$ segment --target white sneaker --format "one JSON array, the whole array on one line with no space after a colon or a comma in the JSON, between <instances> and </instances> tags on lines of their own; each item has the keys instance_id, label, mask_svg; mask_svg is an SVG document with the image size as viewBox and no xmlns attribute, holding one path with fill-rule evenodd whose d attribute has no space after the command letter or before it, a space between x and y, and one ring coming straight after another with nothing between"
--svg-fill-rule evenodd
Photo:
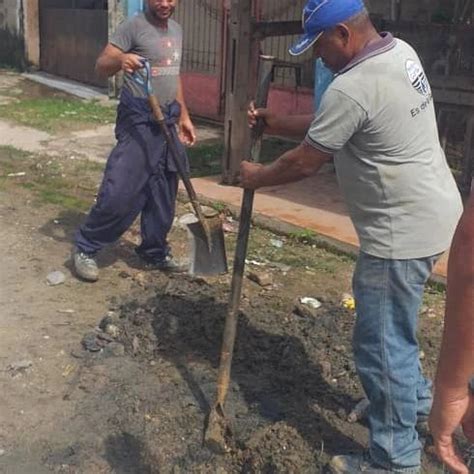
<instances>
[{"instance_id":1,"label":"white sneaker","mask_svg":"<svg viewBox=\"0 0 474 474\"><path fill-rule=\"evenodd\" d=\"M72 259L74 264L74 268L77 275L81 278L87 281L94 282L98 280L99 276L99 272L97 264L95 260L92 256L75 249L73 252Z\"/></svg>"}]
</instances>

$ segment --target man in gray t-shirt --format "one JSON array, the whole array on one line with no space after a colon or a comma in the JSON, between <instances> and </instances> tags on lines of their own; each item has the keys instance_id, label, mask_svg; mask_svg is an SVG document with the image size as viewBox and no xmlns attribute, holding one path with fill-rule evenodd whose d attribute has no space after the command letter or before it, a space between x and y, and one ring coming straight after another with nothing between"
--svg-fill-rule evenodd
<instances>
[{"instance_id":1,"label":"man in gray t-shirt","mask_svg":"<svg viewBox=\"0 0 474 474\"><path fill-rule=\"evenodd\" d=\"M152 82L153 88L161 104L165 105L177 99L182 51L182 30L180 25L173 20L169 18L167 28L161 28L150 21L148 14L140 13L120 25L110 39L110 44L122 51L132 53L150 61L152 69ZM128 89L136 97L145 97L144 90L131 77L129 72L124 73L124 88ZM140 73L140 69L136 72Z\"/></svg>"},{"instance_id":2,"label":"man in gray t-shirt","mask_svg":"<svg viewBox=\"0 0 474 474\"><path fill-rule=\"evenodd\" d=\"M111 76L122 70L124 74L124 84L121 94L117 117L116 130L117 144L109 157L97 201L76 235L73 261L77 275L88 281L97 281L98 269L95 256L104 246L117 240L140 214L142 243L135 249L140 257L155 268L166 271L180 271L185 269L172 258L167 240L167 235L173 222L178 181L176 166L168 154L168 148L159 126L153 119L144 88L132 79L133 74L144 74L143 64L144 58L151 63L151 69L153 90L161 105L167 123L182 153L183 166L187 167L187 158L182 144L193 145L195 141L195 131L185 104L180 76L180 67L182 52L182 31L180 26L171 19L177 0L148 0L147 11L130 18L120 25L97 60L96 71L103 76Z\"/></svg>"},{"instance_id":3,"label":"man in gray t-shirt","mask_svg":"<svg viewBox=\"0 0 474 474\"><path fill-rule=\"evenodd\" d=\"M278 133L307 134L302 143L269 166L243 162L241 168L242 187L254 189L298 180L317 172L323 164L333 158L339 182L360 240L360 252L353 279L353 285L357 314L353 339L354 358L359 376L370 403L369 412L370 439L368 454L336 456L329 465L332 472L338 474L347 473L420 472L421 445L417 431L417 421L426 420L431 406L431 383L421 374L417 336L417 319L425 285L440 254L448 248L462 210L460 196L440 145L431 90L418 56L409 45L387 33L377 34L361 0L309 0L304 10L304 37L289 51L296 56L313 46L315 53L336 75L323 97L316 116L279 117L266 110L248 110L251 125L260 117L264 118L268 127Z\"/></svg>"}]
</instances>

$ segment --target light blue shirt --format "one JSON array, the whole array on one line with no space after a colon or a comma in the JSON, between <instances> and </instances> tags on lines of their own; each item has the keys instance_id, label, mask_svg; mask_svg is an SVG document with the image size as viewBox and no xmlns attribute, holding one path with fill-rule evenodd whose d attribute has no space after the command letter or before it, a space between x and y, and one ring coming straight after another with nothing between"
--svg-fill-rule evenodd
<instances>
[{"instance_id":1,"label":"light blue shirt","mask_svg":"<svg viewBox=\"0 0 474 474\"><path fill-rule=\"evenodd\" d=\"M322 97L334 78L334 74L325 66L323 61L319 57L315 63L315 86L314 91L315 111L318 110L321 103Z\"/></svg>"}]
</instances>

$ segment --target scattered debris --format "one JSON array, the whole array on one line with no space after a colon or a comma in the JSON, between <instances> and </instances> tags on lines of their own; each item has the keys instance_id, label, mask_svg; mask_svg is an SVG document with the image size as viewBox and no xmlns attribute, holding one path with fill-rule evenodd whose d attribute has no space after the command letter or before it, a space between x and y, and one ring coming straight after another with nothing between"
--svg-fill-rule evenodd
<instances>
[{"instance_id":1,"label":"scattered debris","mask_svg":"<svg viewBox=\"0 0 474 474\"><path fill-rule=\"evenodd\" d=\"M419 358L420 360L424 360L426 356L424 351L421 350L419 353Z\"/></svg>"},{"instance_id":2,"label":"scattered debris","mask_svg":"<svg viewBox=\"0 0 474 474\"><path fill-rule=\"evenodd\" d=\"M21 177L26 176L26 172L18 172L16 173L11 173L7 174L7 177Z\"/></svg>"},{"instance_id":3,"label":"scattered debris","mask_svg":"<svg viewBox=\"0 0 474 474\"><path fill-rule=\"evenodd\" d=\"M6 370L14 377L19 375L25 372L28 368L32 367L33 363L31 360L22 360L8 365Z\"/></svg>"},{"instance_id":4,"label":"scattered debris","mask_svg":"<svg viewBox=\"0 0 474 474\"><path fill-rule=\"evenodd\" d=\"M218 211L212 207L203 205L205 206L201 206L202 212L205 217L210 218L215 217L219 215L219 211Z\"/></svg>"},{"instance_id":5,"label":"scattered debris","mask_svg":"<svg viewBox=\"0 0 474 474\"><path fill-rule=\"evenodd\" d=\"M290 271L292 267L289 265L284 264L277 262L272 262L270 266L279 270L283 273L285 274Z\"/></svg>"},{"instance_id":6,"label":"scattered debris","mask_svg":"<svg viewBox=\"0 0 474 474\"><path fill-rule=\"evenodd\" d=\"M108 343L105 341L101 340L96 332L93 332L86 334L83 338L81 342L84 348L85 349L90 352L98 352Z\"/></svg>"},{"instance_id":7,"label":"scattered debris","mask_svg":"<svg viewBox=\"0 0 474 474\"><path fill-rule=\"evenodd\" d=\"M114 342L114 338L110 335L104 332L100 332L102 333L98 333L97 336L98 338L108 343Z\"/></svg>"},{"instance_id":8,"label":"scattered debris","mask_svg":"<svg viewBox=\"0 0 474 474\"><path fill-rule=\"evenodd\" d=\"M348 423L354 423L358 421L362 420L367 416L370 403L368 399L366 398L362 398L364 399L360 400L350 413L347 418Z\"/></svg>"},{"instance_id":9,"label":"scattered debris","mask_svg":"<svg viewBox=\"0 0 474 474\"><path fill-rule=\"evenodd\" d=\"M272 239L271 238L270 243L273 247L281 249L284 245L284 242L282 240L276 239Z\"/></svg>"},{"instance_id":10,"label":"scattered debris","mask_svg":"<svg viewBox=\"0 0 474 474\"><path fill-rule=\"evenodd\" d=\"M133 280L140 286L145 287L147 282L147 277L145 273L141 272L139 272L133 276Z\"/></svg>"},{"instance_id":11,"label":"scattered debris","mask_svg":"<svg viewBox=\"0 0 474 474\"><path fill-rule=\"evenodd\" d=\"M293 314L295 314L298 316L305 318L313 318L317 317L317 308L315 308L311 306L303 304L298 300L297 300L294 306L293 310Z\"/></svg>"},{"instance_id":12,"label":"scattered debris","mask_svg":"<svg viewBox=\"0 0 474 474\"><path fill-rule=\"evenodd\" d=\"M0 457L4 455L6 452L4 449L0 449Z\"/></svg>"},{"instance_id":13,"label":"scattered debris","mask_svg":"<svg viewBox=\"0 0 474 474\"><path fill-rule=\"evenodd\" d=\"M63 314L74 314L75 312L75 310L71 309L66 309L62 310L63 309L59 310L58 309L58 313Z\"/></svg>"},{"instance_id":14,"label":"scattered debris","mask_svg":"<svg viewBox=\"0 0 474 474\"><path fill-rule=\"evenodd\" d=\"M177 222L180 228L186 230L188 225L191 224L198 222L198 219L194 213L188 213L178 218Z\"/></svg>"},{"instance_id":15,"label":"scattered debris","mask_svg":"<svg viewBox=\"0 0 474 474\"><path fill-rule=\"evenodd\" d=\"M246 258L245 263L248 265L252 265L262 267L268 265L264 262L263 262L256 260L247 260Z\"/></svg>"},{"instance_id":16,"label":"scattered debris","mask_svg":"<svg viewBox=\"0 0 474 474\"><path fill-rule=\"evenodd\" d=\"M87 351L80 349L72 349L70 353L73 358L80 359L86 359L88 356L89 355Z\"/></svg>"},{"instance_id":17,"label":"scattered debris","mask_svg":"<svg viewBox=\"0 0 474 474\"><path fill-rule=\"evenodd\" d=\"M325 360L320 363L321 371L321 373L324 379L330 379L332 374L332 366L330 362L326 360Z\"/></svg>"},{"instance_id":18,"label":"scattered debris","mask_svg":"<svg viewBox=\"0 0 474 474\"><path fill-rule=\"evenodd\" d=\"M437 317L437 315L434 309L428 307L421 313L425 316L432 319Z\"/></svg>"},{"instance_id":19,"label":"scattered debris","mask_svg":"<svg viewBox=\"0 0 474 474\"><path fill-rule=\"evenodd\" d=\"M62 374L63 377L67 377L75 370L75 366L71 364L68 364L64 369L64 370Z\"/></svg>"},{"instance_id":20,"label":"scattered debris","mask_svg":"<svg viewBox=\"0 0 474 474\"><path fill-rule=\"evenodd\" d=\"M115 324L117 317L116 313L113 311L108 311L107 315L103 317L98 326L101 330L105 332L106 327L111 324Z\"/></svg>"},{"instance_id":21,"label":"scattered debris","mask_svg":"<svg viewBox=\"0 0 474 474\"><path fill-rule=\"evenodd\" d=\"M60 271L55 271L50 273L47 277L47 281L48 285L52 286L56 286L61 284L64 283L66 278L64 274Z\"/></svg>"},{"instance_id":22,"label":"scattered debris","mask_svg":"<svg viewBox=\"0 0 474 474\"><path fill-rule=\"evenodd\" d=\"M303 297L299 299L299 300L301 304L308 306L314 309L317 309L321 307L323 305L322 304L318 299L310 297Z\"/></svg>"},{"instance_id":23,"label":"scattered debris","mask_svg":"<svg viewBox=\"0 0 474 474\"><path fill-rule=\"evenodd\" d=\"M117 338L119 336L120 332L119 328L116 325L112 324L107 324L104 332L109 335L113 338Z\"/></svg>"},{"instance_id":24,"label":"scattered debris","mask_svg":"<svg viewBox=\"0 0 474 474\"><path fill-rule=\"evenodd\" d=\"M262 287L268 287L272 285L273 281L272 276L268 273L264 273L254 272L252 271L247 274L248 279L256 283Z\"/></svg>"},{"instance_id":25,"label":"scattered debris","mask_svg":"<svg viewBox=\"0 0 474 474\"><path fill-rule=\"evenodd\" d=\"M106 357L120 357L125 355L125 349L124 345L116 342L113 342L109 344L104 348L103 355Z\"/></svg>"},{"instance_id":26,"label":"scattered debris","mask_svg":"<svg viewBox=\"0 0 474 474\"><path fill-rule=\"evenodd\" d=\"M223 222L222 227L224 232L229 233L236 233L238 232L238 228L237 224L231 216L228 216Z\"/></svg>"},{"instance_id":27,"label":"scattered debris","mask_svg":"<svg viewBox=\"0 0 474 474\"><path fill-rule=\"evenodd\" d=\"M356 306L355 304L355 300L353 296L349 294L343 294L342 297L342 306L346 309L351 310L355 310Z\"/></svg>"},{"instance_id":28,"label":"scattered debris","mask_svg":"<svg viewBox=\"0 0 474 474\"><path fill-rule=\"evenodd\" d=\"M140 344L139 340L137 336L134 336L132 342L132 347L133 353L134 355L138 353L140 345Z\"/></svg>"}]
</instances>

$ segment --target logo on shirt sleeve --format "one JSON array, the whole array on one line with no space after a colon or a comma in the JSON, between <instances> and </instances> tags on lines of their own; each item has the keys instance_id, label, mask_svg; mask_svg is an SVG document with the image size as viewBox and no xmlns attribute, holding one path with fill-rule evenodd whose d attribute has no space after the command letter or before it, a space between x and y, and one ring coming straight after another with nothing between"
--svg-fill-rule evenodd
<instances>
[{"instance_id":1,"label":"logo on shirt sleeve","mask_svg":"<svg viewBox=\"0 0 474 474\"><path fill-rule=\"evenodd\" d=\"M421 65L414 61L410 59L406 61L406 69L408 77L410 81L413 86L418 92L424 96L430 95L431 91L429 83L425 73Z\"/></svg>"}]
</instances>

